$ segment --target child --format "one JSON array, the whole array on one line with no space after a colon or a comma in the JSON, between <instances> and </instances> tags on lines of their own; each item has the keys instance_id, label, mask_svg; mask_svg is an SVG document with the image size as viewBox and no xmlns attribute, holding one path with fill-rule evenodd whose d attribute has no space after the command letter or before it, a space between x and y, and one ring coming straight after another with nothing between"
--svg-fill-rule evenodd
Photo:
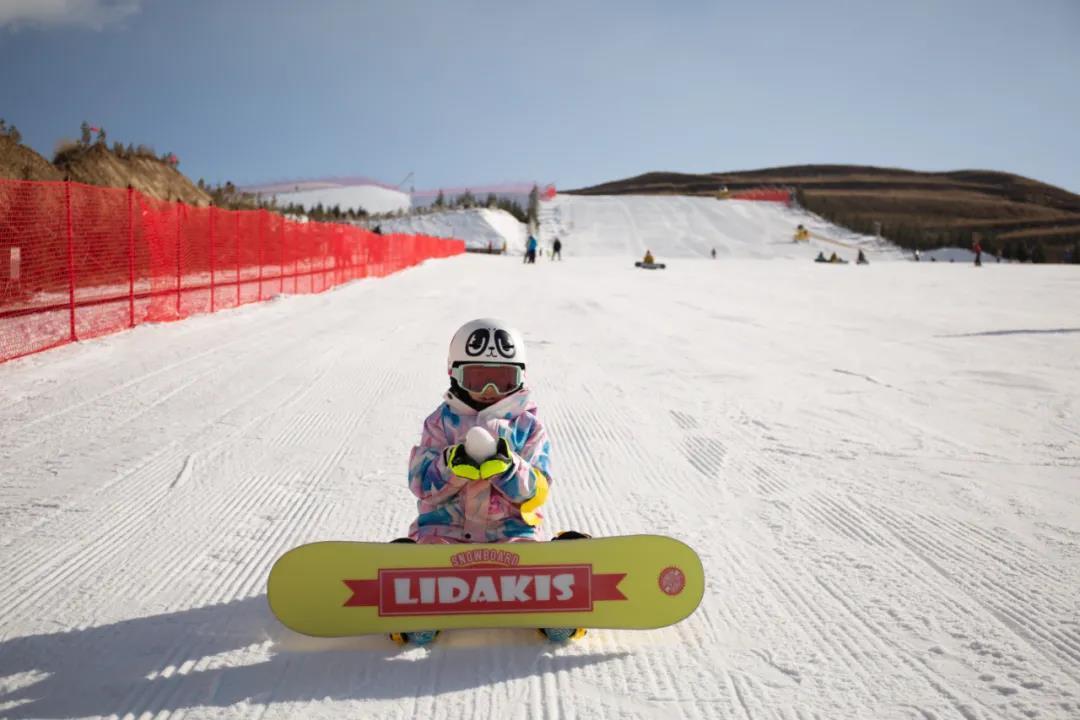
<instances>
[{"instance_id":1,"label":"child","mask_svg":"<svg viewBox=\"0 0 1080 720\"><path fill-rule=\"evenodd\" d=\"M409 539L419 543L481 543L537 540L542 517L538 510L548 496L550 442L525 383L526 360L525 347L521 334L500 320L485 318L465 323L451 339L447 365L451 385L440 406L425 420L420 443L412 449L409 467L409 487L418 499L418 516L410 528ZM583 635L585 631L574 628L544 629L551 639L564 640ZM401 634L400 640L424 644L434 639L435 631Z\"/></svg>"}]
</instances>

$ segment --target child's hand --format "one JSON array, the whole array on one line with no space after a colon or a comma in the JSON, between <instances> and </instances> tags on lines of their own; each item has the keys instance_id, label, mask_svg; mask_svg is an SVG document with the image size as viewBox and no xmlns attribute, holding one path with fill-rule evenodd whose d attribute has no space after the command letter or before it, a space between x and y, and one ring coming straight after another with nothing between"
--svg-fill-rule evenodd
<instances>
[{"instance_id":1,"label":"child's hand","mask_svg":"<svg viewBox=\"0 0 1080 720\"><path fill-rule=\"evenodd\" d=\"M496 443L494 455L482 463L479 468L480 476L483 480L488 480L499 477L503 475L513 468L513 460L508 442L505 438L499 438Z\"/></svg>"},{"instance_id":2,"label":"child's hand","mask_svg":"<svg viewBox=\"0 0 1080 720\"><path fill-rule=\"evenodd\" d=\"M474 481L481 479L480 467L466 452L464 444L459 444L447 447L444 451L444 458L447 466L453 474L461 478Z\"/></svg>"}]
</instances>

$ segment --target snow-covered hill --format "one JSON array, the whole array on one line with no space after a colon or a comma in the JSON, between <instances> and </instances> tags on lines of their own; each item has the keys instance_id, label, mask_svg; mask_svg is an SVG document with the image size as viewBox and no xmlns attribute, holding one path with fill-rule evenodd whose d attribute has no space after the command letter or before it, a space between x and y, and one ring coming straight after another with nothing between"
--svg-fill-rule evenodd
<instances>
[{"instance_id":1,"label":"snow-covered hill","mask_svg":"<svg viewBox=\"0 0 1080 720\"><path fill-rule=\"evenodd\" d=\"M336 185L322 181L321 183L309 183L309 187L298 186L298 190L288 191L277 189L268 190L263 193L275 196L280 204L298 203L308 209L320 203L325 207L340 206L342 210L352 209L357 210L362 209L372 214L394 212L400 210L408 210L411 205L409 194L390 188L372 184L362 185Z\"/></svg>"},{"instance_id":2,"label":"snow-covered hill","mask_svg":"<svg viewBox=\"0 0 1080 720\"><path fill-rule=\"evenodd\" d=\"M641 257L648 248L662 261L674 258L707 257L714 248L719 258L786 258L809 259L822 252L854 260L860 247L872 259L901 259L900 249L875 237L856 234L831 224L815 215L775 203L676 196L585 196L559 195L541 206L540 240L547 247L557 235L562 241L564 255ZM795 244L792 239L796 228L801 223L811 232L811 241Z\"/></svg>"},{"instance_id":3,"label":"snow-covered hill","mask_svg":"<svg viewBox=\"0 0 1080 720\"><path fill-rule=\"evenodd\" d=\"M481 208L473 208L412 215L371 221L369 225L379 224L384 232L396 232L427 235L437 237L450 237L464 240L469 249L505 248L507 253L518 254L523 253L527 236L526 226L504 210Z\"/></svg>"}]
</instances>

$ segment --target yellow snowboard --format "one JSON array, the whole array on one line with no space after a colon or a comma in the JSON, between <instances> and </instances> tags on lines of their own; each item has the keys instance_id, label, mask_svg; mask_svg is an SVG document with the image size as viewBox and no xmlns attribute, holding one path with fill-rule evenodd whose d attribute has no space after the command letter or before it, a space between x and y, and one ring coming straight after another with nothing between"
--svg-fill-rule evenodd
<instances>
[{"instance_id":1,"label":"yellow snowboard","mask_svg":"<svg viewBox=\"0 0 1080 720\"><path fill-rule=\"evenodd\" d=\"M704 591L703 567L696 553L680 541L660 536L640 535L530 543L430 545L330 541L305 545L286 552L272 567L268 582L268 598L272 612L288 628L307 635L327 637L453 628L568 627L615 628L655 628L673 624L689 616L697 608Z\"/></svg>"}]
</instances>

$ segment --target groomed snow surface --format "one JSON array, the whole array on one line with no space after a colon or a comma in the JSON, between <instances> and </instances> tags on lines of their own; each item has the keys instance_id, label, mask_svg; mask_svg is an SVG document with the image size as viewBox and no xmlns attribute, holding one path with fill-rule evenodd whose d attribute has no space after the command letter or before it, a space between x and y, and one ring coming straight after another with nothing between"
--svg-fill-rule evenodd
<instances>
[{"instance_id":1,"label":"groomed snow surface","mask_svg":"<svg viewBox=\"0 0 1080 720\"><path fill-rule=\"evenodd\" d=\"M803 260L683 259L652 273L609 254L526 266L513 257L470 255L425 264L398 275L82 343L0 366L0 717L523 718L1067 718L1080 716L1080 324L1076 315L1080 278L1071 267L875 262L868 267L819 265ZM399 649L386 638L312 639L287 632L269 614L263 588L272 561L291 546L324 539L387 540L404 534L415 509L404 479L408 452L445 385L445 345L461 321L495 312L519 323L529 344L529 379L553 439L554 479L547 526L608 535L648 532L677 536L699 551L707 573L706 596L697 612L678 626L650 631L594 630L581 642L557 648L528 631L447 631L430 649Z\"/></svg>"},{"instance_id":2,"label":"groomed snow surface","mask_svg":"<svg viewBox=\"0 0 1080 720\"><path fill-rule=\"evenodd\" d=\"M560 195L540 206L540 242L548 248L556 236L563 242L563 255L605 255L640 258L650 249L660 263L675 258L699 258L709 256L714 248L719 258L768 258L811 259L821 252L854 261L860 247L871 260L895 260L904 257L898 248L875 237L857 234L831 224L811 213L775 203L676 196L578 196ZM810 231L810 241L793 243L793 235L800 224Z\"/></svg>"},{"instance_id":3,"label":"groomed snow surface","mask_svg":"<svg viewBox=\"0 0 1080 720\"><path fill-rule=\"evenodd\" d=\"M813 214L774 203L677 196L625 196L605 197L560 195L541 204L539 238L543 251L549 251L556 236L563 242L563 256L612 256L640 258L650 249L659 260L708 257L714 248L719 258L770 258L811 259L821 252L854 261L860 248L873 260L895 260L904 257L899 249L874 237L857 234L831 224ZM528 233L526 226L505 211L489 209L461 209L377 220L383 231L460 238L471 249L505 248L509 254L523 254ZM800 223L812 233L809 242L793 243L793 234Z\"/></svg>"},{"instance_id":4,"label":"groomed snow surface","mask_svg":"<svg viewBox=\"0 0 1080 720\"><path fill-rule=\"evenodd\" d=\"M265 195L274 195L280 205L298 203L308 209L320 204L327 208L338 206L343 210L351 209L356 210L362 209L370 213L383 213L407 210L411 207L411 201L408 193L382 186L369 184L339 184L330 182L297 184L293 191L281 191L275 188L265 191ZM261 187L250 190L259 191Z\"/></svg>"},{"instance_id":5,"label":"groomed snow surface","mask_svg":"<svg viewBox=\"0 0 1080 720\"><path fill-rule=\"evenodd\" d=\"M506 253L519 254L524 252L528 229L512 215L504 210L481 208L471 208L410 215L399 218L376 219L366 222L370 226L379 225L384 233L424 234L434 237L444 237L462 239L470 250L483 250L504 248Z\"/></svg>"}]
</instances>

